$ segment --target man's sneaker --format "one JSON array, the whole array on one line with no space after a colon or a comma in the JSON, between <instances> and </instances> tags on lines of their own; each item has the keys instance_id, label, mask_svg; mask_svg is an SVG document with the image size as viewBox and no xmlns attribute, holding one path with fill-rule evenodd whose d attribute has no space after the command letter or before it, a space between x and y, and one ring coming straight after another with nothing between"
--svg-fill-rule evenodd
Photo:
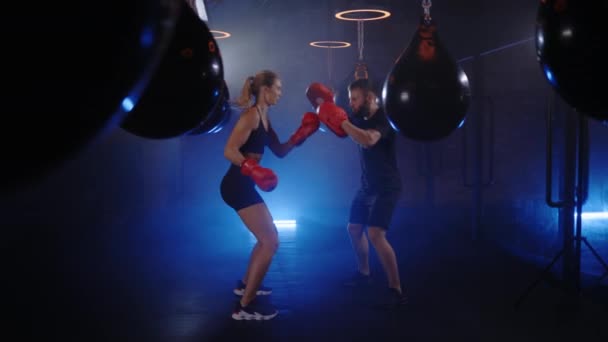
<instances>
[{"instance_id":1,"label":"man's sneaker","mask_svg":"<svg viewBox=\"0 0 608 342\"><path fill-rule=\"evenodd\" d=\"M389 288L387 292L383 295L379 302L375 305L378 309L391 310L400 310L405 309L408 303L408 297L404 294L393 288Z\"/></svg>"},{"instance_id":2,"label":"man's sneaker","mask_svg":"<svg viewBox=\"0 0 608 342\"><path fill-rule=\"evenodd\" d=\"M239 296L243 296L244 294L246 285L240 280L238 280L235 287L233 291L235 295ZM272 292L272 288L261 285L256 292L256 295L270 295Z\"/></svg>"},{"instance_id":3,"label":"man's sneaker","mask_svg":"<svg viewBox=\"0 0 608 342\"><path fill-rule=\"evenodd\" d=\"M365 275L357 271L349 278L343 282L343 285L347 287L358 288L367 287L371 285L372 284L372 280L370 275Z\"/></svg>"},{"instance_id":4,"label":"man's sneaker","mask_svg":"<svg viewBox=\"0 0 608 342\"><path fill-rule=\"evenodd\" d=\"M273 318L278 314L278 310L270 303L265 301L261 301L256 299L244 307L242 306L239 299L236 304L232 314L232 318L236 320L269 320Z\"/></svg>"}]
</instances>

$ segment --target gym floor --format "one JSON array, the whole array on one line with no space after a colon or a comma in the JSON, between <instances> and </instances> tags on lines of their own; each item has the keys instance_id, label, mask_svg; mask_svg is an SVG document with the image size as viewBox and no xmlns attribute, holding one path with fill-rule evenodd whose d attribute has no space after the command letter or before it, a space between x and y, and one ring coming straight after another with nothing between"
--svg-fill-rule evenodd
<instances>
[{"instance_id":1,"label":"gym floor","mask_svg":"<svg viewBox=\"0 0 608 342\"><path fill-rule=\"evenodd\" d=\"M236 298L231 291L234 283L242 274L254 241L241 225L232 225L213 228L204 226L201 220L184 218L184 226L197 233L197 238L190 238L179 259L185 263L173 269L174 281L165 298L166 307L157 314L158 324L154 326L164 341L230 341L242 339L260 341L362 341L374 339L380 341L435 341L458 340L497 341L608 341L608 278L599 283L597 277L583 277L584 291L578 300L570 300L558 283L549 280L535 287L516 310L515 304L526 289L540 274L540 267L511 255L491 241L473 240L467 227L453 227L435 220L424 222L406 221L397 214L389 236L398 255L402 280L410 298L410 304L404 312L386 312L372 307L386 283L376 256L372 254L373 287L365 291L354 291L341 287L341 280L354 272L354 259L345 229L345 223L334 219L323 220L323 213L318 213L317 219L299 221L296 228L279 228L281 245L264 283L274 291L270 299L281 311L272 321L256 322L233 321L230 316ZM164 226L163 219L150 219L147 224Z\"/></svg>"},{"instance_id":2,"label":"gym floor","mask_svg":"<svg viewBox=\"0 0 608 342\"><path fill-rule=\"evenodd\" d=\"M17 267L6 272L19 287L11 288L6 302L12 318L25 319L35 328L26 331L40 337L87 341L318 341L435 341L458 340L489 341L608 341L608 279L583 275L584 290L577 300L570 300L557 282L548 279L534 288L516 310L515 302L541 273L542 266L511 255L489 239L472 240L469 227L450 225L440 219L409 220L397 211L389 236L397 252L403 285L410 297L410 304L403 312L386 312L372 307L386 283L376 256L372 252L371 261L374 284L369 290L354 291L341 287L341 280L354 272L354 259L343 222L323 212L316 213L314 218L299 220L296 228L279 229L281 244L264 283L274 289L270 299L281 312L271 321L234 321L230 313L237 299L232 292L235 281L242 276L254 241L235 215L218 224L191 209L181 208L126 221L121 226L105 227L92 221L90 227L47 227L31 245L38 253L25 255L30 249L14 248L9 264ZM24 273L36 278L19 278ZM8 320L7 327L16 329Z\"/></svg>"}]
</instances>

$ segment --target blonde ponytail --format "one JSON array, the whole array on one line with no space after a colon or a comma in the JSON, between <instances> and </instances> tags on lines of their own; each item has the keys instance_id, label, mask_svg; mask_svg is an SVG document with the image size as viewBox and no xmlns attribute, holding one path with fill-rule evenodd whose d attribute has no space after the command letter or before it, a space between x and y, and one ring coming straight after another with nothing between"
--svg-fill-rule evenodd
<instances>
[{"instance_id":1,"label":"blonde ponytail","mask_svg":"<svg viewBox=\"0 0 608 342\"><path fill-rule=\"evenodd\" d=\"M240 95L236 102L237 105L243 109L249 107L251 104L252 99L253 95L253 90L252 92L254 78L253 76L249 76L245 81Z\"/></svg>"},{"instance_id":2,"label":"blonde ponytail","mask_svg":"<svg viewBox=\"0 0 608 342\"><path fill-rule=\"evenodd\" d=\"M249 76L244 83L240 97L237 99L236 104L243 109L247 108L252 105L252 98L258 96L262 86L271 87L274 83L278 76L275 72L268 70L262 70L254 76Z\"/></svg>"}]
</instances>

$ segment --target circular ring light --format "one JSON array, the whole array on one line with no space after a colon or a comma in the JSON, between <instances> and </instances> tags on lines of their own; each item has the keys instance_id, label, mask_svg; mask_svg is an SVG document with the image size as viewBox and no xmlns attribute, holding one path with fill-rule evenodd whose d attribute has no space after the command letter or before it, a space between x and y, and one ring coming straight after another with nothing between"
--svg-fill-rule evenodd
<instances>
[{"instance_id":1,"label":"circular ring light","mask_svg":"<svg viewBox=\"0 0 608 342\"><path fill-rule=\"evenodd\" d=\"M327 48L331 49L338 48L346 48L351 46L351 43L343 41L333 41L329 40L327 41L314 41L309 43L311 46L319 48Z\"/></svg>"},{"instance_id":2,"label":"circular ring light","mask_svg":"<svg viewBox=\"0 0 608 342\"><path fill-rule=\"evenodd\" d=\"M347 10L336 13L335 17L340 20L353 21L368 21L385 19L391 15L389 11L377 9L354 9L352 10Z\"/></svg>"},{"instance_id":3,"label":"circular ring light","mask_svg":"<svg viewBox=\"0 0 608 342\"><path fill-rule=\"evenodd\" d=\"M210 30L210 31L213 35L213 36L216 40L219 39L224 39L229 37L232 35L229 33L224 31L214 30Z\"/></svg>"}]
</instances>

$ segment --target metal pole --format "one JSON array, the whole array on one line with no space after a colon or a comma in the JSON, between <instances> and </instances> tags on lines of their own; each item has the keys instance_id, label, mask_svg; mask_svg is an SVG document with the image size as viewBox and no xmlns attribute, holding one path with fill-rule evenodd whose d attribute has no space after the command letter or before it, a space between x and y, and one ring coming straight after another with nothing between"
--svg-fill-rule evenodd
<instances>
[{"instance_id":1,"label":"metal pole","mask_svg":"<svg viewBox=\"0 0 608 342\"><path fill-rule=\"evenodd\" d=\"M434 209L435 203L435 188L434 184L435 172L433 165L433 156L430 144L426 144L422 147L424 148L424 153L426 165L426 192L427 204L430 209Z\"/></svg>"},{"instance_id":2,"label":"metal pole","mask_svg":"<svg viewBox=\"0 0 608 342\"><path fill-rule=\"evenodd\" d=\"M579 294L581 290L581 253L582 231L582 208L587 199L588 187L588 177L589 149L588 124L587 117L581 113L576 113L578 121L577 141L578 151L577 176L576 197L576 215L575 247L573 271L576 276L574 283L575 294Z\"/></svg>"},{"instance_id":3,"label":"metal pole","mask_svg":"<svg viewBox=\"0 0 608 342\"><path fill-rule=\"evenodd\" d=\"M563 162L562 197L564 200L564 207L559 211L559 216L563 238L563 251L562 278L568 292L575 289L576 268L574 262L576 257L573 248L573 242L575 225L576 193L576 183L577 149L578 142L577 139L579 123L576 116L569 111L566 111L564 121L564 147Z\"/></svg>"},{"instance_id":4,"label":"metal pole","mask_svg":"<svg viewBox=\"0 0 608 342\"><path fill-rule=\"evenodd\" d=\"M481 228L483 205L482 191L483 185L483 115L484 97L485 99L483 76L483 62L481 56L477 55L473 61L473 95L474 93L473 109L471 115L471 123L473 134L473 141L472 146L474 147L473 160L473 186L472 199L473 203L472 222L472 239L475 240L478 238Z\"/></svg>"}]
</instances>

